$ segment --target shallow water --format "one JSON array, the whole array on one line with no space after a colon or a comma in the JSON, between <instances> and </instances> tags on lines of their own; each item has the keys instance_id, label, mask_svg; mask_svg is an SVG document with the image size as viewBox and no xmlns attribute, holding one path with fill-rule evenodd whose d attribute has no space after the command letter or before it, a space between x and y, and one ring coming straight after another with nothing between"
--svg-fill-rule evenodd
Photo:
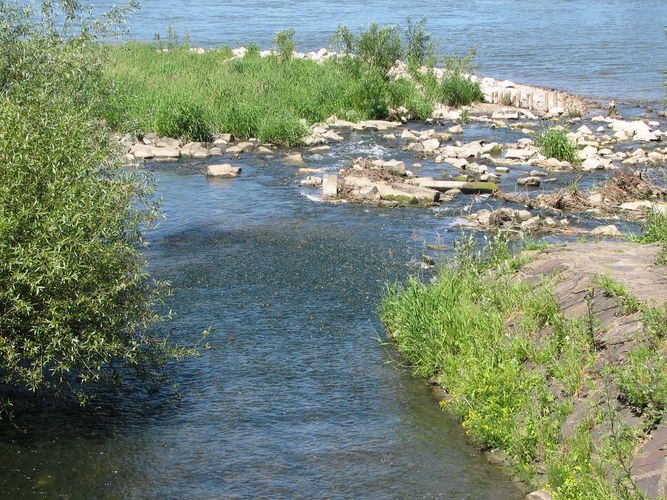
<instances>
[{"instance_id":1,"label":"shallow water","mask_svg":"<svg viewBox=\"0 0 667 500\"><path fill-rule=\"evenodd\" d=\"M391 361L394 352L376 339L382 335L375 311L385 281L406 275L411 257L420 257L425 238L433 242L437 232L445 234L449 222L417 208L391 211L354 206L335 206L308 201L294 183L294 170L271 162L244 165L243 177L232 181L209 180L184 164L154 164L167 221L153 234L150 255L153 273L172 280L175 296L168 302L176 317L169 327L175 338L193 341L203 329L211 327L210 348L197 358L175 366L173 377L183 397L174 402L139 394L102 397L99 408L83 412L70 408L40 408L22 415L17 422L27 434L4 428L0 436L1 492L14 498L28 494L125 497L378 497L519 498L517 489L465 441L458 424L441 411L429 388Z\"/></svg>"},{"instance_id":2,"label":"shallow water","mask_svg":"<svg viewBox=\"0 0 667 500\"><path fill-rule=\"evenodd\" d=\"M165 35L169 23L181 34L189 32L193 44L201 46L240 45L253 42L269 49L276 31L292 26L297 30L298 50L311 50L326 46L328 38L340 23L357 29L373 20L384 23L405 23L407 16L416 19L427 16L429 20L428 29L440 43L445 52L464 52L472 46L478 47L479 74L526 83L553 87L593 97L658 101L664 96L662 71L667 68L667 38L665 34L667 3L663 0L473 0L464 2L452 0L430 0L408 3L395 0L373 0L362 2L348 0L252 1L213 2L200 0L190 0L185 9L181 0L142 0L142 9L129 24L134 37L151 40L156 32Z\"/></svg>"},{"instance_id":3,"label":"shallow water","mask_svg":"<svg viewBox=\"0 0 667 500\"><path fill-rule=\"evenodd\" d=\"M86 410L64 404L40 403L17 416L18 428L0 427L0 496L18 498L38 494L48 497L339 497L518 498L522 496L501 471L487 465L482 455L467 443L458 424L440 410L431 390L394 361L395 353L378 340L383 335L375 312L385 282L414 272L423 253L428 243L444 244L448 251L459 230L455 225L460 215L495 203L483 197L462 197L438 210L378 208L314 203L304 196L312 193L295 185L294 169L271 160L247 159L240 179L211 181L198 173L203 163L152 164L167 219L151 235L150 258L154 275L171 280L176 294L168 303L176 318L165 327L177 340L194 341L205 328L211 328L210 349L172 368L172 379L179 387L181 399L140 391L102 393L96 405ZM188 30L195 44L210 45L256 41L268 46L274 31L295 24L302 48L318 48L339 22L355 26L374 18L387 23L428 14L432 31L456 51L477 42L483 74L558 87L589 95L654 100L662 96L660 68L665 63L662 27L666 5L659 1L544 2L538 10L534 2L481 0L452 7L452 2L424 3L405 8L396 3L304 2L288 4L272 2L269 16L266 2L211 4L192 0L185 12L181 2L145 0L143 12L132 23L137 36L148 38L171 22L181 31ZM328 154L306 157L310 165L336 170L352 157L371 154L417 160L374 135L354 133ZM473 125L466 127L463 142L480 138L510 143L522 134ZM503 189L513 189L516 178L531 169L514 168L503 180ZM431 161L422 161L421 176L443 170ZM562 175L549 189L567 186L575 177ZM592 174L580 181L584 188L599 180L603 174Z\"/></svg>"}]
</instances>

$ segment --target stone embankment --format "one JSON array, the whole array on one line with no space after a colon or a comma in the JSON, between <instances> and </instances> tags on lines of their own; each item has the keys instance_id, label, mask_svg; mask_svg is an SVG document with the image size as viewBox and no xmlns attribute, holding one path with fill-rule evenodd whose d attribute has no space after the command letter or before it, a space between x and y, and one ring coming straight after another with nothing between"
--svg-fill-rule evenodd
<instances>
[{"instance_id":1,"label":"stone embankment","mask_svg":"<svg viewBox=\"0 0 667 500\"><path fill-rule=\"evenodd\" d=\"M643 306L663 306L667 298L667 266L656 264L656 256L660 249L658 245L598 242L594 243L576 244L544 250L535 256L534 260L519 272L517 279L536 287L551 281L560 313L567 319L589 318L590 323L594 325L594 360L582 375L586 382L582 389L570 398L554 379L552 391L557 400L570 402L573 410L562 423L560 432L563 437L571 436L579 423L586 421L595 422L590 430L593 443L592 454L596 455L607 442L615 424L629 427L642 436L627 468L632 480L641 491L650 498L664 498L667 493L667 423L660 421L656 424L647 421L638 409L632 407L614 380L604 375L628 364L628 353L654 342L652 327L647 324L647 316L640 311ZM600 285L600 276L604 276L623 286L629 292L626 297L615 296ZM630 308L627 297L635 298L640 305Z\"/></svg>"}]
</instances>

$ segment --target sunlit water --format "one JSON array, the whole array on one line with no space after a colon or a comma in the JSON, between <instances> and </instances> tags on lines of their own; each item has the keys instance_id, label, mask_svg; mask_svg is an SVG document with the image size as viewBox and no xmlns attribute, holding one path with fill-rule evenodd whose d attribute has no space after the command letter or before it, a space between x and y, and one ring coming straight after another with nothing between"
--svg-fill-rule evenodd
<instances>
[{"instance_id":1,"label":"sunlit water","mask_svg":"<svg viewBox=\"0 0 667 500\"><path fill-rule=\"evenodd\" d=\"M429 17L428 28L445 52L465 52L471 45L478 48L479 72L484 75L558 88L593 97L659 101L663 96L663 72L667 67L667 38L664 33L667 22L667 3L663 0L471 0L467 1L445 0L414 2L391 0L373 0L362 2L348 0L252 1L143 0L142 9L129 24L135 38L152 39L155 33L165 34L170 23L181 34L189 32L193 45L205 46L236 45L254 43L269 49L274 33L290 26L296 29L299 50L310 50L327 46L329 37L340 23L357 29L373 20L384 23L405 23L406 18Z\"/></svg>"}]
</instances>

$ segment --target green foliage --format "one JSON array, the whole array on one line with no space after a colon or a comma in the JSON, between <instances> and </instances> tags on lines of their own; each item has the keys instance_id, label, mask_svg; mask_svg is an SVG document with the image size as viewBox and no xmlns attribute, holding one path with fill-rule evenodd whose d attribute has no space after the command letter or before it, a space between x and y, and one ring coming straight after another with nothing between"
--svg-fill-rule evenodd
<instances>
[{"instance_id":1,"label":"green foliage","mask_svg":"<svg viewBox=\"0 0 667 500\"><path fill-rule=\"evenodd\" d=\"M618 371L618 384L631 405L638 410L648 415L651 420L661 417L667 406L667 360L653 347L641 347L629 353L627 361Z\"/></svg>"},{"instance_id":2,"label":"green foliage","mask_svg":"<svg viewBox=\"0 0 667 500\"><path fill-rule=\"evenodd\" d=\"M423 376L437 375L449 394L447 407L462 418L463 425L469 434L486 446L505 448L524 458L536 454L534 433L516 434L520 422L540 427L546 414L534 414L535 398L549 406L551 399L538 373L525 370L522 363L526 356L526 336L518 331L506 336L503 318L521 310L521 303L528 292L524 287L509 280L505 273L511 271L507 241L496 237L482 252L476 252L471 239L458 240L456 259L442 268L437 280L429 285L412 278L404 288L390 287L380 310L381 317L406 360ZM486 274L492 269L506 269L492 279Z\"/></svg>"},{"instance_id":3,"label":"green foliage","mask_svg":"<svg viewBox=\"0 0 667 500\"><path fill-rule=\"evenodd\" d=\"M320 64L309 60L292 58L295 30L280 31L274 39L278 57L261 58L256 47L249 47L243 59L232 59L229 49L209 50L202 54L190 53L173 32L168 36L170 51L160 51L161 44L132 43L108 47L111 56L106 75L116 90L105 112L106 121L115 128L135 133L156 131L161 134L180 137L184 140L205 140L213 134L227 132L243 138L255 137L288 146L300 143L310 124L321 122L333 115L346 120L389 119L390 108L406 107L413 118L425 119L431 116L434 104L446 98L451 102L465 103L482 98L478 85L461 75L461 81L451 81L442 86L432 71L414 71L410 78L390 79L387 72L399 58L407 57L413 67L434 62L432 43L425 29L425 21L409 22L403 38L398 26L372 25L357 35L344 26L339 27L331 40L338 52L350 55L330 59ZM450 67L459 71L469 67L473 54L462 58L450 58Z\"/></svg>"},{"instance_id":4,"label":"green foliage","mask_svg":"<svg viewBox=\"0 0 667 500\"><path fill-rule=\"evenodd\" d=\"M473 69L472 62L476 56L476 50L472 49L464 56L449 56L445 58L445 66L447 71L440 85L440 96L442 101L447 105L457 107L473 104L473 103L483 101L484 97L480 87L479 82L473 80L471 76Z\"/></svg>"},{"instance_id":5,"label":"green foliage","mask_svg":"<svg viewBox=\"0 0 667 500\"><path fill-rule=\"evenodd\" d=\"M562 128L557 127L553 127L541 133L538 137L538 145L542 154L548 158L555 158L561 161L566 161L576 165L580 163L575 144L571 142Z\"/></svg>"},{"instance_id":6,"label":"green foliage","mask_svg":"<svg viewBox=\"0 0 667 500\"><path fill-rule=\"evenodd\" d=\"M483 101L484 97L478 82L474 81L467 76L460 73L450 73L445 76L441 84L441 89L442 101L449 106L458 107L473 104L473 103Z\"/></svg>"},{"instance_id":7,"label":"green foliage","mask_svg":"<svg viewBox=\"0 0 667 500\"><path fill-rule=\"evenodd\" d=\"M649 211L643 224L643 230L641 235L633 238L634 241L645 244L652 243L660 243L664 246L657 258L658 264L667 264L667 212Z\"/></svg>"},{"instance_id":8,"label":"green foliage","mask_svg":"<svg viewBox=\"0 0 667 500\"><path fill-rule=\"evenodd\" d=\"M156 132L162 136L178 138L182 139L185 143L194 141L207 142L212 139L212 134L209 128L203 107L201 105L184 102L178 102L173 105L167 104L161 108L156 119Z\"/></svg>"},{"instance_id":9,"label":"green foliage","mask_svg":"<svg viewBox=\"0 0 667 500\"><path fill-rule=\"evenodd\" d=\"M351 43L350 49L352 49L349 53L354 54L356 59L360 61L369 71L377 71L382 77L386 77L388 70L399 60L403 57L403 44L398 26L380 25L375 22L371 22L366 30L362 31L358 36L349 38L350 32L344 28L339 28L345 35L345 43Z\"/></svg>"},{"instance_id":10,"label":"green foliage","mask_svg":"<svg viewBox=\"0 0 667 500\"><path fill-rule=\"evenodd\" d=\"M296 32L292 27L290 29L278 32L274 38L274 43L275 49L278 54L278 56L282 62L286 62L291 59L295 50L295 43L294 39Z\"/></svg>"},{"instance_id":11,"label":"green foliage","mask_svg":"<svg viewBox=\"0 0 667 500\"><path fill-rule=\"evenodd\" d=\"M121 12L115 10L108 19L94 21L81 17L76 2L44 3L41 16L0 1L0 30L6 67L0 92L0 165L0 281L0 384L37 390L72 388L79 392L108 374L110 365L144 368L146 363L176 353L147 328L159 318L154 309L164 289L149 278L141 252L144 231L157 217L150 183L141 173L124 171L109 130L101 119L107 112L107 98L113 91L103 78L104 52L96 44L96 37L107 33Z\"/></svg>"},{"instance_id":12,"label":"green foliage","mask_svg":"<svg viewBox=\"0 0 667 500\"><path fill-rule=\"evenodd\" d=\"M591 314L572 320L562 317L551 285L547 283L531 288L510 277L522 264L520 257L513 256L506 238L496 237L481 250L476 250L475 239L469 237L456 241L454 258L442 267L437 279L427 284L413 277L403 286L389 285L380 309L380 316L403 358L423 377L435 376L448 395L442 406L459 417L468 434L485 447L506 449L523 479L532 481L535 463L548 472L548 483L559 499L633 497L634 491L626 465L640 437L614 414L612 401L607 409L598 411L600 420L584 419L574 434L564 439L561 434L562 421L572 410L571 400L586 388L596 362L595 333L600 326ZM652 408L664 409L664 361L656 357L649 364L643 357L640 363L632 362L625 378L627 391L638 393L637 400L650 402ZM593 446L590 429L603 420L611 431L602 437L603 445ZM567 398L558 404L551 393L554 383ZM608 283L606 288L623 293Z\"/></svg>"},{"instance_id":13,"label":"green foliage","mask_svg":"<svg viewBox=\"0 0 667 500\"><path fill-rule=\"evenodd\" d=\"M639 312L641 308L641 305L638 299L628 291L626 287L612 278L608 275L604 274L600 275L595 275L594 284L605 292L608 296L621 298L626 313L629 314Z\"/></svg>"},{"instance_id":14,"label":"green foliage","mask_svg":"<svg viewBox=\"0 0 667 500\"><path fill-rule=\"evenodd\" d=\"M435 50L431 40L431 36L426 30L427 17L423 17L420 21L416 22L409 18L407 20L407 27L405 33L404 56L409 66L416 69L424 65L433 66L436 62Z\"/></svg>"}]
</instances>

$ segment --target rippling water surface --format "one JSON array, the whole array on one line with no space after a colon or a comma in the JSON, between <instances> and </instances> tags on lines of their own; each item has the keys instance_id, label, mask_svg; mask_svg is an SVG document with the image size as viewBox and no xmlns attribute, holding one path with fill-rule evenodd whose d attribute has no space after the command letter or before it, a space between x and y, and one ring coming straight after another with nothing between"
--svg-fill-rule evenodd
<instances>
[{"instance_id":1,"label":"rippling water surface","mask_svg":"<svg viewBox=\"0 0 667 500\"><path fill-rule=\"evenodd\" d=\"M667 2L660 0L448 0L413 2L394 0L370 0L362 2L347 0L250 1L142 0L142 11L136 15L131 24L133 36L149 40L158 32L164 34L171 23L179 33L189 32L194 45L212 46L254 43L269 48L275 32L292 26L297 30L298 48L304 50L316 49L327 45L328 36L342 23L356 29L374 20L385 23L404 23L407 16L416 19L428 16L429 30L441 42L445 52L462 52L474 45L478 47L480 74L562 89L594 97L642 100L658 100L664 96L662 71L667 68L667 39L665 35L667 20Z\"/></svg>"},{"instance_id":2,"label":"rippling water surface","mask_svg":"<svg viewBox=\"0 0 667 500\"><path fill-rule=\"evenodd\" d=\"M371 497L516 498L518 490L464 441L460 427L440 410L429 388L392 362L392 350L377 341L382 334L376 316L377 301L386 280L406 275L411 257L419 257L425 240L431 241L450 223L422 210L390 211L353 206L332 206L308 201L294 184L294 170L272 162L244 165L244 176L235 180L209 180L185 164L155 165L158 188L163 197L166 220L153 235L150 257L154 274L172 280L175 295L169 302L176 319L168 327L177 339L193 341L203 329L211 327L210 346L201 357L176 365L173 376L183 397L172 402L159 395L103 395L98 408L83 412L73 407L40 407L17 419L22 431L5 428L0 434L1 490L14 498L36 492L48 495L206 498L235 497Z\"/></svg>"}]
</instances>

